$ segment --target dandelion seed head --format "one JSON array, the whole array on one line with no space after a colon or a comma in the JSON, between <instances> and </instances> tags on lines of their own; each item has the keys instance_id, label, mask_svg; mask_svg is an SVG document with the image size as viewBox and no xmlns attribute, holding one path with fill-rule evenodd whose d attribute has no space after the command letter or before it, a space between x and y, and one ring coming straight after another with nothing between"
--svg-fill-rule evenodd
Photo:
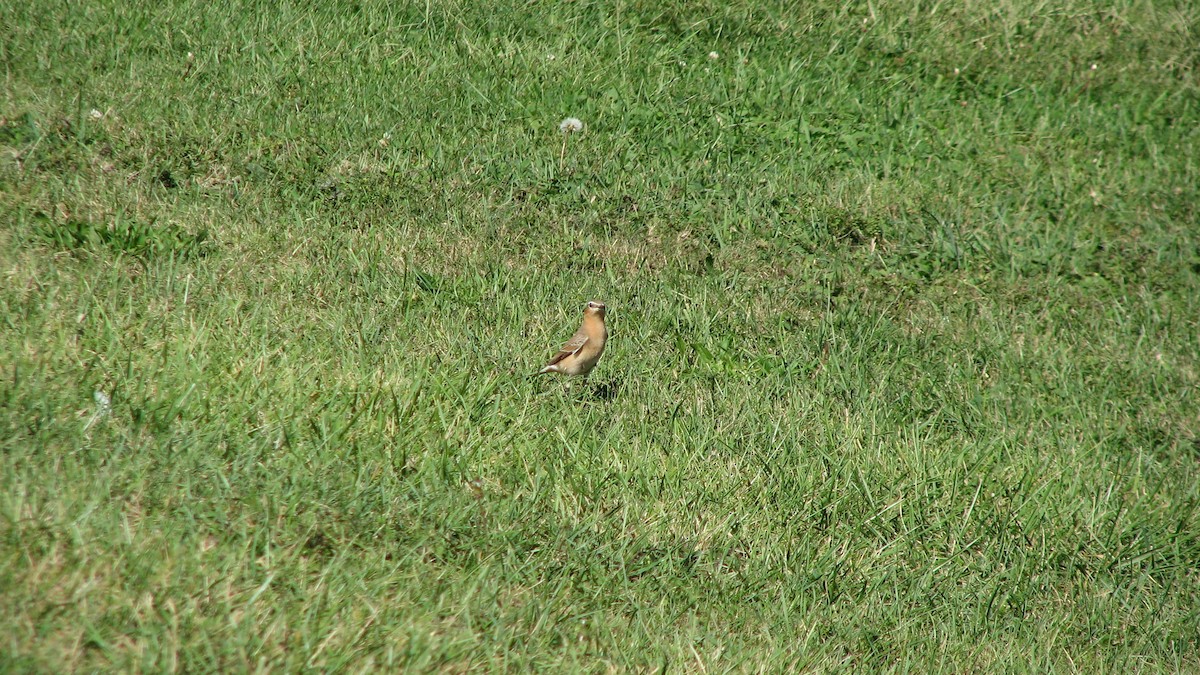
<instances>
[{"instance_id":1,"label":"dandelion seed head","mask_svg":"<svg viewBox=\"0 0 1200 675\"><path fill-rule=\"evenodd\" d=\"M85 431L89 430L92 426L102 419L108 416L111 412L111 400L107 394L99 390L95 390L93 394L93 398L96 404L96 409L90 419L85 423L84 428Z\"/></svg>"},{"instance_id":2,"label":"dandelion seed head","mask_svg":"<svg viewBox=\"0 0 1200 675\"><path fill-rule=\"evenodd\" d=\"M563 134L577 133L583 129L583 125L582 121L574 117L567 117L560 122L559 129Z\"/></svg>"}]
</instances>

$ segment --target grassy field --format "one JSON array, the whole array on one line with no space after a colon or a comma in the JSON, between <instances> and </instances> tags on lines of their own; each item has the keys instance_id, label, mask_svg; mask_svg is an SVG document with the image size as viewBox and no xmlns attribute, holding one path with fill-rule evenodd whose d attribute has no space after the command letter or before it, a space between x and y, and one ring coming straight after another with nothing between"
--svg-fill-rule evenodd
<instances>
[{"instance_id":1,"label":"grassy field","mask_svg":"<svg viewBox=\"0 0 1200 675\"><path fill-rule=\"evenodd\" d=\"M818 3L662 0L466 3L368 0L308 3L112 0L88 3L0 3L0 671L526 671L1200 672L1200 9L1182 0ZM575 328L585 301L609 303L610 348L589 381L529 377ZM564 137L558 122L571 115L586 128Z\"/></svg>"}]
</instances>

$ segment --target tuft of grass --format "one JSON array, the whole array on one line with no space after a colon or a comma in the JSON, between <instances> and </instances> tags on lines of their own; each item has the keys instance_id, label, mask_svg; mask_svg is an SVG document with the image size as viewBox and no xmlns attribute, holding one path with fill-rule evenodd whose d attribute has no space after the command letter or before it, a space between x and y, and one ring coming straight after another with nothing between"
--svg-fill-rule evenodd
<instances>
[{"instance_id":1,"label":"tuft of grass","mask_svg":"<svg viewBox=\"0 0 1200 675\"><path fill-rule=\"evenodd\" d=\"M115 217L111 223L106 225L87 220L72 220L56 223L46 214L38 213L33 216L35 223L31 229L34 236L57 248L69 251L78 251L103 247L115 252L144 257L179 255L185 257L206 253L210 247L207 230L201 229L194 235L173 224L146 223Z\"/></svg>"},{"instance_id":2,"label":"tuft of grass","mask_svg":"<svg viewBox=\"0 0 1200 675\"><path fill-rule=\"evenodd\" d=\"M307 6L28 3L3 8L5 80L0 99L0 668L10 670L559 670L1186 671L1200 669L1200 537L1198 140L1197 11L1180 4L1002 3L985 7L767 2L393 3L362 0ZM595 297L611 307L609 349L590 381L528 379ZM569 116L586 124L565 150L558 122Z\"/></svg>"}]
</instances>

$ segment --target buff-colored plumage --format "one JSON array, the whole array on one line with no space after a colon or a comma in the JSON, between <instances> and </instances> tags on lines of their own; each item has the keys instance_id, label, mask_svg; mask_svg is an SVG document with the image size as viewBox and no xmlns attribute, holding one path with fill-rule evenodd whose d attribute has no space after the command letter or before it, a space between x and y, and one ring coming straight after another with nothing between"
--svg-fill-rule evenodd
<instances>
[{"instance_id":1,"label":"buff-colored plumage","mask_svg":"<svg viewBox=\"0 0 1200 675\"><path fill-rule=\"evenodd\" d=\"M605 322L606 307L602 302L591 301L587 304L581 325L575 335L562 346L557 354L536 374L557 373L569 375L587 375L593 369L603 353L607 337Z\"/></svg>"}]
</instances>

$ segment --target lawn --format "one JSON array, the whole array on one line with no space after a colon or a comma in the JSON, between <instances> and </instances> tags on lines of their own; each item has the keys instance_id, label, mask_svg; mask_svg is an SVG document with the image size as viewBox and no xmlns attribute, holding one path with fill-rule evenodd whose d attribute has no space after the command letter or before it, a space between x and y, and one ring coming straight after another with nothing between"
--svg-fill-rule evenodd
<instances>
[{"instance_id":1,"label":"lawn","mask_svg":"<svg viewBox=\"0 0 1200 675\"><path fill-rule=\"evenodd\" d=\"M1200 10L1181 0L925 3L642 0L478 3L365 0L309 3L108 0L0 4L0 669L6 672L412 671L1200 672ZM573 331L590 299L608 303L609 348L589 379L529 378Z\"/></svg>"}]
</instances>

